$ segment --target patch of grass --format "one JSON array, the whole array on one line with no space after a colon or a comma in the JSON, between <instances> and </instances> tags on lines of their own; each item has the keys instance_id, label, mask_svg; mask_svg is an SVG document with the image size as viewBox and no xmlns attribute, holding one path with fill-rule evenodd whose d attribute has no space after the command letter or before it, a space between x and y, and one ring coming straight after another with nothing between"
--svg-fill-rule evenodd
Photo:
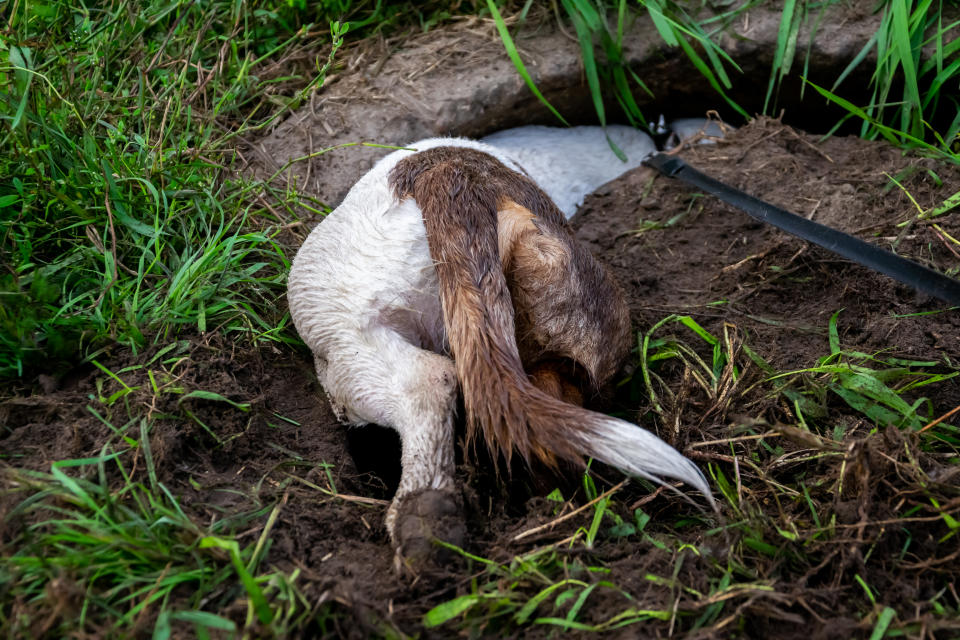
<instances>
[{"instance_id":1,"label":"patch of grass","mask_svg":"<svg viewBox=\"0 0 960 640\"><path fill-rule=\"evenodd\" d=\"M119 342L137 351L152 341L174 338L180 331L220 330L250 341L297 341L281 308L276 305L289 265L286 246L278 238L289 223L303 213L324 213L325 205L286 187L278 189L240 176L245 160L237 146L279 122L323 84L348 33L364 33L411 24L410 3L334 1L317 3L286 1L133 4L126 0L114 0L95 8L58 1L40 5L14 1L8 6L0 49L0 174L9 177L0 184L0 241L3 271L0 276L0 377L19 377L68 369L105 346ZM427 3L415 8L420 21L442 21L447 3ZM318 40L330 43L325 53L311 53Z\"/></svg>"},{"instance_id":2,"label":"patch of grass","mask_svg":"<svg viewBox=\"0 0 960 640\"><path fill-rule=\"evenodd\" d=\"M805 429L829 416L827 405L829 394L837 397L872 423L881 426L893 425L918 432L933 420L935 410L928 398L920 396L909 402L904 396L915 396L918 389L950 380L960 374L951 362L919 361L873 355L841 349L837 326L840 310L830 318L828 329L830 354L821 358L815 366L800 370L775 374L766 380L775 384L776 393L783 395L792 407L797 420ZM927 437L939 440L953 447L960 445L960 432L957 427L945 422L935 424L936 430L926 432ZM836 440L842 439L843 430L836 426L829 436Z\"/></svg>"},{"instance_id":3,"label":"patch of grass","mask_svg":"<svg viewBox=\"0 0 960 640\"><path fill-rule=\"evenodd\" d=\"M136 480L133 467L139 457L153 471L145 420L138 440L115 451L107 445L100 457L54 462L50 473L5 469L4 483L25 499L5 516L10 527L29 522L13 540L15 551L4 559L0 585L14 604L0 608L0 622L13 636L50 637L101 630L110 635L127 635L153 627L154 637L170 637L173 628L193 627L198 636L214 630L235 632L255 620L271 635L282 635L287 627L301 625L309 607L295 587L297 573L261 572L259 566L279 506L261 509L203 527L187 516L174 496L150 473L148 485ZM257 542L241 549L236 540L223 537L234 533L234 529L270 514ZM246 613L229 611L238 597L246 603ZM53 599L57 604L51 608L45 599Z\"/></svg>"},{"instance_id":4,"label":"patch of grass","mask_svg":"<svg viewBox=\"0 0 960 640\"><path fill-rule=\"evenodd\" d=\"M725 324L722 338L713 335L690 316L671 315L654 324L638 341L639 373L652 409L667 428L679 426L678 408L689 399L692 388L702 395L707 408L701 421L724 416L733 398L741 398L760 388L769 389L770 397L781 396L792 410L792 417L804 430L821 423L829 439L842 440L842 427L829 425L830 411L827 406L832 395L871 423L881 427L890 425L918 432L934 419L935 409L928 398L916 394L927 385L941 384L958 376L957 365L945 354L942 361L920 361L841 349L838 328L840 310L832 315L827 328L830 352L811 367L780 373L744 343L733 325ZM957 427L942 421L926 432L927 438L938 439L951 447L960 445ZM661 379L658 369L671 362L682 367L683 383L678 392ZM692 344L674 335L659 338L654 335L671 325L681 325L698 340ZM766 376L744 384L744 372L751 364ZM710 356L702 355L705 346Z\"/></svg>"},{"instance_id":5,"label":"patch of grass","mask_svg":"<svg viewBox=\"0 0 960 640\"><path fill-rule=\"evenodd\" d=\"M5 150L0 171L11 179L0 187L0 234L4 249L0 319L0 376L14 376L76 364L78 353L88 355L114 341L139 349L152 339L174 336L183 328L201 332L211 328L244 335L253 340L284 340L287 322L274 306L289 261L276 239L282 222L275 209L294 209L298 196L280 193L272 206L263 200L264 187L244 181L231 169L237 152L225 143L228 126L236 136L283 113L270 102L271 87L292 79L256 75L266 58L285 52L306 38L308 29L287 30L280 7L171 5L155 4L135 9L125 1L115 1L95 11L55 2L40 10L14 2L0 59L0 142ZM328 67L300 80L307 88L321 82Z\"/></svg>"},{"instance_id":6,"label":"patch of grass","mask_svg":"<svg viewBox=\"0 0 960 640\"><path fill-rule=\"evenodd\" d=\"M831 102L848 111L851 117L858 117L871 127L871 131L895 146L918 149L940 159L956 163L960 161L960 156L955 150L956 144L952 138L943 139L939 134L935 134L938 145L929 143L908 133L887 125L871 116L868 111L852 103L836 94L805 79L805 83L809 85ZM826 136L830 135L842 124L841 120Z\"/></svg>"},{"instance_id":7,"label":"patch of grass","mask_svg":"<svg viewBox=\"0 0 960 640\"><path fill-rule=\"evenodd\" d=\"M806 64L803 80L829 101L847 111L848 115L835 125L831 133L850 117L862 120L860 136L869 139L883 138L900 147L922 149L954 162L960 162L960 118L956 93L943 90L960 79L960 40L950 39L960 25L960 21L949 22L944 19L943 2L939 0L887 0L876 7L881 16L880 26L863 48L840 74L829 89L815 85L806 79ZM841 96L841 84L855 72L861 72L870 53L876 54L876 63L870 74L871 97L868 105L856 105ZM781 49L790 50L795 47L796 31L791 31L793 42L786 36L778 43L778 57L772 74L768 102L776 78L778 82L790 71L790 57L780 58ZM783 25L794 24L785 12ZM936 117L940 117L941 129L933 126ZM800 2L795 12L801 13Z\"/></svg>"},{"instance_id":8,"label":"patch of grass","mask_svg":"<svg viewBox=\"0 0 960 640\"><path fill-rule=\"evenodd\" d=\"M655 324L640 337L638 347L640 371L651 407L661 419L669 420L666 406L673 409L673 420L679 420L679 415L676 410L689 392L689 385L694 385L706 395L711 405L710 414L717 412L724 413L734 391L741 381L740 368L735 364L741 345L741 340L732 326L725 326L723 339L717 338L705 329L690 316L670 315ZM654 338L654 334L663 328L677 323L685 327L706 344L710 350L709 359L702 357L694 347L674 336ZM672 361L682 364L684 384L679 394L661 380L655 370L655 364ZM666 399L661 398L661 393L666 393Z\"/></svg>"},{"instance_id":9,"label":"patch of grass","mask_svg":"<svg viewBox=\"0 0 960 640\"><path fill-rule=\"evenodd\" d=\"M954 113L959 105L955 95L941 90L960 78L960 40L947 42L943 39L960 25L960 21L945 25L943 18L943 3L939 0L890 0L883 5L880 28L860 53L836 80L830 91L836 91L845 78L858 67L869 50L876 49L877 64L872 76L873 93L870 104L865 110L870 119L863 122L862 137L874 138L883 134L875 122L885 122L914 139L937 138L939 144L948 148L960 129L960 115L955 116L942 137L928 125L941 100L952 102ZM927 45L932 47L933 55L923 60L922 51ZM891 93L902 83L901 94L898 99ZM909 138L901 137L901 143L907 142Z\"/></svg>"},{"instance_id":10,"label":"patch of grass","mask_svg":"<svg viewBox=\"0 0 960 640\"><path fill-rule=\"evenodd\" d=\"M651 620L670 620L671 611L637 607L635 596L604 577L611 572L600 562L594 562L586 555L598 541L642 535L643 539L654 541L658 549L668 551L668 544L654 540L642 530L650 518L638 509L636 515L637 525L628 522L611 508L612 496L623 483L599 496L594 495L593 480L588 473L584 479L587 496L592 498L593 512L573 508L570 503L563 503L562 514L555 523L566 522L563 526L545 526L516 535L515 540L531 534L561 539L516 556L507 562L498 562L472 554L446 543L438 543L459 554L480 570L474 575L469 592L437 605L423 616L423 625L428 628L446 625L476 632L505 634L527 627L558 627L565 630L606 632ZM604 609L613 611L598 621L592 610L599 601L604 603ZM579 511L583 526L575 526L577 521L569 519ZM647 577L655 583L656 577Z\"/></svg>"}]
</instances>

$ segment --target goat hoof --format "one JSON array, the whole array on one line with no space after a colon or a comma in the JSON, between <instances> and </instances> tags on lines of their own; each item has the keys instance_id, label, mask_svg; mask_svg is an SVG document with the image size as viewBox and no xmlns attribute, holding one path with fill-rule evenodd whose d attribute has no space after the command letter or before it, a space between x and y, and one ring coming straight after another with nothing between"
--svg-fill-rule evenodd
<instances>
[{"instance_id":1,"label":"goat hoof","mask_svg":"<svg viewBox=\"0 0 960 640\"><path fill-rule=\"evenodd\" d=\"M398 514L395 527L395 538L397 550L397 565L401 572L405 569L415 574L419 574L423 570L441 567L449 561L453 555L449 550L435 543L439 540L462 547L466 531L458 499L453 492L429 489L404 496L398 506Z\"/></svg>"}]
</instances>

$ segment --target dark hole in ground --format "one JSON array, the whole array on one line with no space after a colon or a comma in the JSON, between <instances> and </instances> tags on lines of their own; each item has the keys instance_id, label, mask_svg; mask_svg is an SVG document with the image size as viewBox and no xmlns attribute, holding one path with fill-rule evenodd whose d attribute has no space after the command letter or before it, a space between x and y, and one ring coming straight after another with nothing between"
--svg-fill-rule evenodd
<instances>
[{"instance_id":1,"label":"dark hole in ground","mask_svg":"<svg viewBox=\"0 0 960 640\"><path fill-rule=\"evenodd\" d=\"M347 450L353 460L359 474L370 474L371 478L368 484L374 491L369 495L383 499L391 498L399 484L401 471L400 459L401 451L400 437L394 429L375 425L346 428L345 433Z\"/></svg>"},{"instance_id":2,"label":"dark hole in ground","mask_svg":"<svg viewBox=\"0 0 960 640\"><path fill-rule=\"evenodd\" d=\"M653 97L637 92L635 97L646 119L653 124L662 113L667 119L700 118L709 110L716 110L723 120L736 126L743 124L743 117L731 107L713 90L686 58L675 56L665 58L654 67L643 69L643 79L653 93ZM792 75L785 78L779 88L771 97L768 113L782 114L782 121L810 133L823 134L833 131L835 136L860 135L863 121L823 97L811 86L805 86L801 78ZM725 93L750 115L764 114L766 91L770 76L769 65L754 58L737 59L744 73L731 72L732 88ZM593 101L588 91L584 89L574 94L545 92L545 96L572 125L596 125L597 117ZM481 137L500 129L531 124L558 126L557 118L531 97L515 107L519 117L512 119L508 116L494 130L466 128L465 135ZM834 93L858 106L870 105L873 98L873 90L867 83L870 73L853 73ZM825 60L810 70L809 81L829 90L835 79L846 67L846 59ZM928 121L935 131L946 131L956 116L956 103L946 99L939 102L937 110ZM630 124L618 100L608 97L603 104L610 123ZM890 92L891 96L902 96L902 78L898 78ZM889 107L887 113L894 113L895 107Z\"/></svg>"}]
</instances>

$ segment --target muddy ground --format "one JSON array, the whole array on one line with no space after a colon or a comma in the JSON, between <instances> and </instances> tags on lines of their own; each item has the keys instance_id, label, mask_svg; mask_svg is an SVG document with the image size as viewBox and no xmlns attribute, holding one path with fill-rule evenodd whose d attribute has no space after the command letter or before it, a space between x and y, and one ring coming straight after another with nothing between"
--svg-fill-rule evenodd
<instances>
[{"instance_id":1,"label":"muddy ground","mask_svg":"<svg viewBox=\"0 0 960 640\"><path fill-rule=\"evenodd\" d=\"M674 535L714 555L661 550L637 536L606 539L594 549L558 547L562 561L608 569L602 576L634 596L606 595L584 611L584 622L599 622L628 606L680 612L678 619L650 620L617 632L622 637L846 637L868 635L875 620L861 613L873 608L852 576L861 575L881 604L891 604L919 628L935 631L930 600L955 585L960 545L941 518L930 517L930 495L946 508L960 500L958 467L914 433L871 423L832 394L819 399L823 440L774 427L798 422L791 406L760 383L766 376L744 345L779 372L811 367L830 352L827 321L837 310L840 345L845 350L939 363L934 370L955 371L959 356L960 316L934 300L770 228L709 197L697 196L680 184L640 168L590 195L574 222L578 234L614 272L625 289L635 329L642 333L669 314L689 314L715 336L727 335L740 376L712 394L697 385L690 368L669 361L654 368L662 413L657 416L631 362L614 397L601 405L658 432L697 461L720 469L755 513L739 513L721 499L722 517L708 516L678 497L633 482L616 493L616 508L628 522L636 505L653 517L646 533ZM301 570L298 584L321 616L307 633L363 638L392 629L425 637L450 637L451 629L424 630L420 617L434 605L469 591L471 579L484 569L454 561L447 576L415 581L396 576L382 518L397 478L397 440L390 433L373 428L348 432L335 421L318 387L306 353L282 347L244 348L216 337L198 335L156 358L157 349L133 358L118 351L107 362L135 392L109 407L97 400L116 390L97 370L79 371L41 391L8 399L0 406L0 450L11 467L47 470L52 461L97 455L114 435L89 409L123 425L125 405L148 404L160 418L150 436L158 476L198 523L231 517L282 501L266 563L284 571ZM893 175L924 209L936 204L960 186L960 169L858 139L836 138L825 141L765 118L742 128L717 145L688 147L680 155L701 170L781 206L887 247L901 234L898 224L916 217L916 207L889 178ZM576 475L561 479L516 475L508 486L491 483L489 470L470 460L460 466L469 523L467 551L499 562L557 540L590 523L590 509L560 527L514 542L514 535L552 519L556 505L541 496L560 485L573 506L586 502ZM899 253L956 274L960 256L945 234L960 238L960 216L942 216L939 231L928 222L909 226L897 245ZM703 608L689 592L651 581L646 575L673 576L686 586L708 594L724 566L733 566L738 579L757 586L724 599L725 609L710 628L692 629ZM781 553L759 554L744 546L745 528L729 527L726 536L715 528L743 520L794 526L800 538L766 537ZM145 369L184 388L214 392L251 408L244 412L218 400L152 393ZM960 404L960 381L956 378L917 390L930 399L929 411L938 416ZM709 361L711 349L679 325L668 325L654 335L684 340ZM835 522L833 536L812 536L811 504L822 522ZM11 542L27 523L5 518L0 535ZM601 490L620 481L618 474L602 467L595 472ZM243 530L241 543L255 541L264 523L262 517ZM888 525L911 509L918 520L907 529ZM732 440L751 427L768 437ZM549 626L525 630L524 636L549 635ZM242 617L228 593L220 605Z\"/></svg>"}]
</instances>

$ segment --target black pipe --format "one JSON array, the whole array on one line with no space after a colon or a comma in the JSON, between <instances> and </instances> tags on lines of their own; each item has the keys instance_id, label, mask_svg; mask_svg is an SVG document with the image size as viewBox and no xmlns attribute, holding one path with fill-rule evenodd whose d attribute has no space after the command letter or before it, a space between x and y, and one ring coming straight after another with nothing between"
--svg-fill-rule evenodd
<instances>
[{"instance_id":1,"label":"black pipe","mask_svg":"<svg viewBox=\"0 0 960 640\"><path fill-rule=\"evenodd\" d=\"M758 199L714 179L696 170L677 157L659 153L643 162L668 177L677 179L703 190L744 211L752 217L826 249L840 256L895 279L916 289L956 306L960 306L960 282L943 274L845 233L794 214Z\"/></svg>"}]
</instances>

